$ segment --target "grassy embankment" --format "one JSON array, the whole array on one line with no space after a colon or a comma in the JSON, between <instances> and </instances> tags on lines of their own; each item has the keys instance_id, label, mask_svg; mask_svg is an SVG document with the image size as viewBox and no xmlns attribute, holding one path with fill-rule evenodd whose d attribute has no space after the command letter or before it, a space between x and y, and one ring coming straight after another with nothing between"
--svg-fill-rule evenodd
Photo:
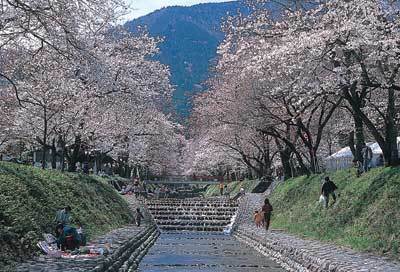
<instances>
[{"instance_id":1,"label":"grassy embankment","mask_svg":"<svg viewBox=\"0 0 400 272\"><path fill-rule=\"evenodd\" d=\"M54 229L53 221L56 210L67 205L72 206L72 213L73 223L81 222L90 237L105 233L113 229L131 222L132 216L126 203L111 186L107 184L105 179L95 177L49 170L42 170L33 167L0 162L0 268L11 263L31 256L37 252L36 242L42 238L42 233L48 232L52 233Z\"/></svg>"},{"instance_id":2,"label":"grassy embankment","mask_svg":"<svg viewBox=\"0 0 400 272\"><path fill-rule=\"evenodd\" d=\"M325 241L331 242L358 250L383 254L399 260L400 230L400 168L376 168L357 179L354 169L345 170L329 174L331 178L339 188L338 192L340 196L338 202L326 210L317 202L320 194L321 181L324 175L316 175L308 177L300 177L289 180L277 187L271 198L271 202L274 207L272 223L272 228L284 229L291 233Z\"/></svg>"},{"instance_id":3,"label":"grassy embankment","mask_svg":"<svg viewBox=\"0 0 400 272\"><path fill-rule=\"evenodd\" d=\"M245 192L251 192L259 183L259 181L249 180L243 180L245 181L230 182L227 187L231 197L235 196L239 191L242 186L245 190ZM219 187L219 183L215 185L209 185L206 190L204 194L205 197L209 197L218 196L220 195Z\"/></svg>"}]
</instances>

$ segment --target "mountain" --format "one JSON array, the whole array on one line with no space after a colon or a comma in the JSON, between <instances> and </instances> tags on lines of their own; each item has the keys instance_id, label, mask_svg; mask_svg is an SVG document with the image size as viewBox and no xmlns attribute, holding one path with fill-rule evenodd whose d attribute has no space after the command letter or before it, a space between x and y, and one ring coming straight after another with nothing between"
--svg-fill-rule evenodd
<instances>
[{"instance_id":1,"label":"mountain","mask_svg":"<svg viewBox=\"0 0 400 272\"><path fill-rule=\"evenodd\" d=\"M201 4L189 7L182 7L178 6L163 8L145 16L126 23L126 27L132 32L136 32L139 26L145 26L150 35L164 39L160 46L160 53L157 57L161 62L169 66L171 71L171 81L177 87L173 97L173 102L178 113L183 118L187 117L191 109L190 100L191 95L202 90L202 84L208 77L212 60L215 60L217 47L224 37L224 35L221 30L221 24L228 15L235 15L240 11L245 14L250 11L242 1L234 1L232 2Z\"/></svg>"}]
</instances>

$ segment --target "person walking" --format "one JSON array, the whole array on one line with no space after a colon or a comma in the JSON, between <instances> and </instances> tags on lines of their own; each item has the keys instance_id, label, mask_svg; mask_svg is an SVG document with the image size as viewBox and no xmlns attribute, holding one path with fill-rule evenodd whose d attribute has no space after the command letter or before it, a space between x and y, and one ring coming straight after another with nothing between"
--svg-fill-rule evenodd
<instances>
[{"instance_id":1,"label":"person walking","mask_svg":"<svg viewBox=\"0 0 400 272\"><path fill-rule=\"evenodd\" d=\"M269 200L267 197L264 201L264 204L262 208L262 212L264 213L264 225L267 232L269 229L271 217L273 209L272 205L271 205Z\"/></svg>"},{"instance_id":2,"label":"person walking","mask_svg":"<svg viewBox=\"0 0 400 272\"><path fill-rule=\"evenodd\" d=\"M364 172L368 172L370 167L370 165L373 155L372 149L364 143L363 146L362 150L363 166L363 170Z\"/></svg>"},{"instance_id":3,"label":"person walking","mask_svg":"<svg viewBox=\"0 0 400 272\"><path fill-rule=\"evenodd\" d=\"M329 202L329 196L331 195L333 199L333 203L337 202L336 201L336 197L335 190L338 189L338 188L333 181L332 182L328 176L326 177L321 189L321 194L324 198L325 202L324 204L325 208L328 208Z\"/></svg>"},{"instance_id":4,"label":"person walking","mask_svg":"<svg viewBox=\"0 0 400 272\"><path fill-rule=\"evenodd\" d=\"M255 210L253 217L256 227L258 228L264 225L264 217L263 212L259 212L258 209L256 212Z\"/></svg>"},{"instance_id":5,"label":"person walking","mask_svg":"<svg viewBox=\"0 0 400 272\"><path fill-rule=\"evenodd\" d=\"M144 217L140 210L140 208L137 208L136 211L135 219L136 221L136 225L139 227L141 224L141 219L144 219Z\"/></svg>"},{"instance_id":6,"label":"person walking","mask_svg":"<svg viewBox=\"0 0 400 272\"><path fill-rule=\"evenodd\" d=\"M223 182L220 182L219 187L220 192L220 196L223 196L224 188L224 186Z\"/></svg>"}]
</instances>

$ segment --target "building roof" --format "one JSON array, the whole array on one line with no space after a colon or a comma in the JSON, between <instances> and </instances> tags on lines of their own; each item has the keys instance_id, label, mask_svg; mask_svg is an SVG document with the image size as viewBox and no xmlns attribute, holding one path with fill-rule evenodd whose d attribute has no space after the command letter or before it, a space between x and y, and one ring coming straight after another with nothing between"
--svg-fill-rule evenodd
<instances>
[{"instance_id":1,"label":"building roof","mask_svg":"<svg viewBox=\"0 0 400 272\"><path fill-rule=\"evenodd\" d=\"M352 158L352 154L350 148L348 147L344 147L346 148L343 148L338 151L330 156L324 159L326 159L326 160L338 158ZM372 150L373 154L382 154L382 151L378 143L374 142L369 142L371 143L367 143L367 147L368 145ZM397 137L397 143L399 150L400 137Z\"/></svg>"},{"instance_id":2,"label":"building roof","mask_svg":"<svg viewBox=\"0 0 400 272\"><path fill-rule=\"evenodd\" d=\"M346 148L343 148L338 151L330 156L326 158L327 160L331 159L340 158L352 158L353 156L351 151L349 147L344 147ZM382 151L378 144L379 143L375 143L371 142L366 144L372 149L373 154L382 154ZM400 138L400 137L398 137L398 143Z\"/></svg>"}]
</instances>

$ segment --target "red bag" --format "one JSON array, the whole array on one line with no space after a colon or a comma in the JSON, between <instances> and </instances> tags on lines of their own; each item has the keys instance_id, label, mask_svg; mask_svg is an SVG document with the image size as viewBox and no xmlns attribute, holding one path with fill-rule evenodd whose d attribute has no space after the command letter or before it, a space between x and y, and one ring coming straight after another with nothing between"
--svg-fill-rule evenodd
<instances>
[{"instance_id":1,"label":"red bag","mask_svg":"<svg viewBox=\"0 0 400 272\"><path fill-rule=\"evenodd\" d=\"M70 236L66 236L65 241L65 248L68 250L74 250L77 246L74 238L71 234Z\"/></svg>"}]
</instances>

